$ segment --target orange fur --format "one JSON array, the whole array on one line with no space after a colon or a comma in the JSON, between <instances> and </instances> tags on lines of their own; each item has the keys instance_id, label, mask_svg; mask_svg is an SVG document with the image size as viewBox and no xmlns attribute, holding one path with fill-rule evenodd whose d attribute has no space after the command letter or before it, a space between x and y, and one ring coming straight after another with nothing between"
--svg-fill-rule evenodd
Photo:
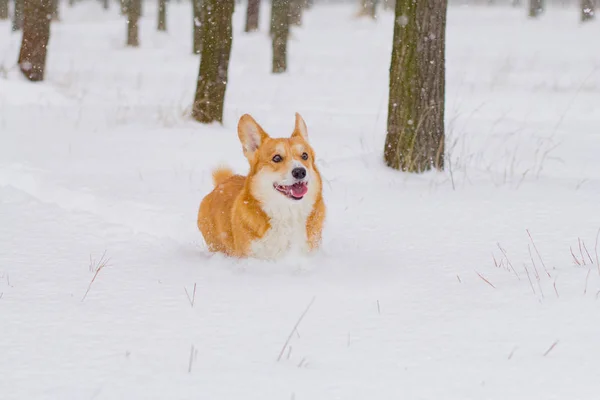
<instances>
[{"instance_id":1,"label":"orange fur","mask_svg":"<svg viewBox=\"0 0 600 400\"><path fill-rule=\"evenodd\" d=\"M300 115L296 113L296 126L290 138L271 138L249 114L241 117L238 126L238 134L250 166L248 176L234 175L229 168L218 168L213 173L214 189L201 202L198 215L198 226L210 251L224 253L230 256L241 257L276 258L292 247L307 251L316 250L320 244L326 209L322 195L322 183L320 174L314 162L315 155L307 140L306 126ZM292 168L303 167L307 172L307 191L301 200L295 200L276 190L274 185L283 182L290 182ZM282 161L274 162L274 155L279 155ZM304 152L308 160L303 160Z\"/></svg>"},{"instance_id":2,"label":"orange fur","mask_svg":"<svg viewBox=\"0 0 600 400\"><path fill-rule=\"evenodd\" d=\"M215 169L212 174L214 186L217 186L222 183L234 175L234 173L230 168L226 167L222 167Z\"/></svg>"}]
</instances>

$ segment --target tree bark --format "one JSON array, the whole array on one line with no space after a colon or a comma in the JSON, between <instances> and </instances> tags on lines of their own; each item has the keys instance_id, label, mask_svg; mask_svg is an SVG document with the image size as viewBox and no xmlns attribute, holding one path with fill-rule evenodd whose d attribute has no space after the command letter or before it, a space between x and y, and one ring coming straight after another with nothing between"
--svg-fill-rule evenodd
<instances>
[{"instance_id":1,"label":"tree bark","mask_svg":"<svg viewBox=\"0 0 600 400\"><path fill-rule=\"evenodd\" d=\"M157 30L160 31L167 31L166 12L166 6L167 8L166 0L158 0L158 23Z\"/></svg>"},{"instance_id":2,"label":"tree bark","mask_svg":"<svg viewBox=\"0 0 600 400\"><path fill-rule=\"evenodd\" d=\"M23 34L18 63L21 71L25 77L31 81L40 81L44 80L46 59L47 47L50 35L50 18L48 18L52 10L52 0L26 0L24 6Z\"/></svg>"},{"instance_id":3,"label":"tree bark","mask_svg":"<svg viewBox=\"0 0 600 400\"><path fill-rule=\"evenodd\" d=\"M23 28L24 16L24 0L15 0L14 7L12 26L12 30L15 31L20 30Z\"/></svg>"},{"instance_id":4,"label":"tree bark","mask_svg":"<svg viewBox=\"0 0 600 400\"><path fill-rule=\"evenodd\" d=\"M201 123L211 123L215 121L222 123L225 95L228 78L228 71L232 42L232 19L234 8L234 0L204 0L202 8L205 16L203 34L203 42L198 80L192 112L192 117Z\"/></svg>"},{"instance_id":5,"label":"tree bark","mask_svg":"<svg viewBox=\"0 0 600 400\"><path fill-rule=\"evenodd\" d=\"M432 168L443 169L444 163L444 111L445 89L445 40L447 0L397 0L396 4L393 46L391 62L387 130L384 152L384 160L389 167L409 172L422 172Z\"/></svg>"},{"instance_id":6,"label":"tree bark","mask_svg":"<svg viewBox=\"0 0 600 400\"><path fill-rule=\"evenodd\" d=\"M273 0L273 5L272 24L273 28L272 51L273 56L272 61L272 73L284 73L287 69L287 45L289 33L290 12L291 7L290 0Z\"/></svg>"},{"instance_id":7,"label":"tree bark","mask_svg":"<svg viewBox=\"0 0 600 400\"><path fill-rule=\"evenodd\" d=\"M203 41L204 19L204 13L203 0L192 0L193 12L193 54L201 54L203 46L202 47Z\"/></svg>"},{"instance_id":8,"label":"tree bark","mask_svg":"<svg viewBox=\"0 0 600 400\"><path fill-rule=\"evenodd\" d=\"M301 26L302 24L302 18L303 6L304 0L290 0L290 24L296 26Z\"/></svg>"},{"instance_id":9,"label":"tree bark","mask_svg":"<svg viewBox=\"0 0 600 400\"><path fill-rule=\"evenodd\" d=\"M544 1L542 0L529 0L529 17L534 18L536 18L541 15L544 9Z\"/></svg>"},{"instance_id":10,"label":"tree bark","mask_svg":"<svg viewBox=\"0 0 600 400\"><path fill-rule=\"evenodd\" d=\"M52 4L52 13L51 17L52 21L60 21L60 16L59 11L60 1L58 0L51 0Z\"/></svg>"},{"instance_id":11,"label":"tree bark","mask_svg":"<svg viewBox=\"0 0 600 400\"><path fill-rule=\"evenodd\" d=\"M135 47L139 47L139 33L138 24L141 13L142 1L140 0L127 0L128 6L127 11L128 15L127 22L127 46Z\"/></svg>"},{"instance_id":12,"label":"tree bark","mask_svg":"<svg viewBox=\"0 0 600 400\"><path fill-rule=\"evenodd\" d=\"M251 32L259 30L259 26L260 4L261 0L248 0L247 13L246 21L245 32Z\"/></svg>"},{"instance_id":13,"label":"tree bark","mask_svg":"<svg viewBox=\"0 0 600 400\"><path fill-rule=\"evenodd\" d=\"M0 0L0 20L5 20L9 18L9 1L7 0Z\"/></svg>"},{"instance_id":14,"label":"tree bark","mask_svg":"<svg viewBox=\"0 0 600 400\"><path fill-rule=\"evenodd\" d=\"M595 1L593 0L581 0L581 22L584 22L592 20L595 18Z\"/></svg>"}]
</instances>

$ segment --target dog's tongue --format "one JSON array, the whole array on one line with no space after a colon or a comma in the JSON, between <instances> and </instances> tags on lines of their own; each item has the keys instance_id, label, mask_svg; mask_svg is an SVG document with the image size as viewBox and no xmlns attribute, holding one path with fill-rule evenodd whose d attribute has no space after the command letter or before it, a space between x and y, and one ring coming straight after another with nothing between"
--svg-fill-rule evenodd
<instances>
[{"instance_id":1,"label":"dog's tongue","mask_svg":"<svg viewBox=\"0 0 600 400\"><path fill-rule=\"evenodd\" d=\"M308 189L306 184L302 183L297 183L293 185L292 185L290 189L291 194L295 197L298 198L302 197L307 193Z\"/></svg>"}]
</instances>

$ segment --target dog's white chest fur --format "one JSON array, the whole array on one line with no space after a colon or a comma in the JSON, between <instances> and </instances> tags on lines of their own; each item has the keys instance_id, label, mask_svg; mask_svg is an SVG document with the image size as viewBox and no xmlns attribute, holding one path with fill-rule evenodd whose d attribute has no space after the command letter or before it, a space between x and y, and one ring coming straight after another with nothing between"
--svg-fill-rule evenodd
<instances>
[{"instance_id":1,"label":"dog's white chest fur","mask_svg":"<svg viewBox=\"0 0 600 400\"><path fill-rule=\"evenodd\" d=\"M306 204L290 204L283 207L274 207L265 209L265 211L270 218L270 228L262 238L253 242L251 247L252 255L257 258L266 259L277 259L291 251L297 251L301 253L307 253L309 248L307 238L307 233L306 224L310 209L307 209Z\"/></svg>"}]
</instances>

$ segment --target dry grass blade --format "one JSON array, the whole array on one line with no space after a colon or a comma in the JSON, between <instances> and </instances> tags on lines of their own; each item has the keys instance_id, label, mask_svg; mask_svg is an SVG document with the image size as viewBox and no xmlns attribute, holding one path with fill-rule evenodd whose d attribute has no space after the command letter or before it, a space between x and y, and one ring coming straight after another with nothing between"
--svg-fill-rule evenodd
<instances>
[{"instance_id":1,"label":"dry grass blade","mask_svg":"<svg viewBox=\"0 0 600 400\"><path fill-rule=\"evenodd\" d=\"M93 277L89 284L87 289L84 295L81 300L83 302L91 289L92 285L94 282L100 271L108 265L109 260L110 262L110 258L105 258L106 254L106 249L98 262L94 268L91 267L94 265L93 260L90 265L90 269L92 270L96 269ZM90 260L92 260L91 258L90 256Z\"/></svg>"},{"instance_id":2,"label":"dry grass blade","mask_svg":"<svg viewBox=\"0 0 600 400\"><path fill-rule=\"evenodd\" d=\"M482 276L479 272L475 271L478 276L485 282L493 288L495 289L496 287L488 280Z\"/></svg>"},{"instance_id":3,"label":"dry grass blade","mask_svg":"<svg viewBox=\"0 0 600 400\"><path fill-rule=\"evenodd\" d=\"M528 249L531 261L534 268L535 276L538 281L538 283L540 279L538 271L534 260L532 254L531 250L531 246L529 245L528 244Z\"/></svg>"},{"instance_id":4,"label":"dry grass blade","mask_svg":"<svg viewBox=\"0 0 600 400\"><path fill-rule=\"evenodd\" d=\"M579 266L581 266L581 264L575 255L572 249L572 247L570 247L571 254L575 263Z\"/></svg>"},{"instance_id":5,"label":"dry grass blade","mask_svg":"<svg viewBox=\"0 0 600 400\"><path fill-rule=\"evenodd\" d=\"M188 368L188 373L192 373L191 372L196 351L195 350L194 345L191 346L191 347L189 363Z\"/></svg>"},{"instance_id":6,"label":"dry grass blade","mask_svg":"<svg viewBox=\"0 0 600 400\"><path fill-rule=\"evenodd\" d=\"M308 312L315 300L316 296L313 296L313 297L308 305L297 321L289 335L281 350L277 359L277 361L280 361L294 333L305 316Z\"/></svg>"},{"instance_id":7,"label":"dry grass blade","mask_svg":"<svg viewBox=\"0 0 600 400\"><path fill-rule=\"evenodd\" d=\"M583 256L582 243L581 238L578 238L578 244L580 252L580 253L582 260L583 265L587 265L585 259L584 254Z\"/></svg>"},{"instance_id":8,"label":"dry grass blade","mask_svg":"<svg viewBox=\"0 0 600 400\"><path fill-rule=\"evenodd\" d=\"M600 273L600 260L598 254L598 243L600 235L600 227L599 229L596 236L595 245L595 250L596 264L598 269L599 275Z\"/></svg>"},{"instance_id":9,"label":"dry grass blade","mask_svg":"<svg viewBox=\"0 0 600 400\"><path fill-rule=\"evenodd\" d=\"M532 281L530 277L530 275L527 268L526 264L523 264L524 268L526 272L526 274L530 284L530 286L534 295L536 294Z\"/></svg>"},{"instance_id":10,"label":"dry grass blade","mask_svg":"<svg viewBox=\"0 0 600 400\"><path fill-rule=\"evenodd\" d=\"M194 307L195 298L196 292L196 283L194 283L194 287L192 297L190 297L189 292L188 294L187 288L184 287L185 292L189 302L192 308Z\"/></svg>"},{"instance_id":11,"label":"dry grass blade","mask_svg":"<svg viewBox=\"0 0 600 400\"><path fill-rule=\"evenodd\" d=\"M527 232L530 239L538 257L548 277L551 277L550 273L549 273L547 268L543 260L539 251L536 246L531 234L527 228L526 232Z\"/></svg>"},{"instance_id":12,"label":"dry grass blade","mask_svg":"<svg viewBox=\"0 0 600 400\"><path fill-rule=\"evenodd\" d=\"M500 250L503 254L506 259L507 262L513 272L517 277L520 281L520 278L518 274L514 268L508 257L507 252L501 247L499 243L497 243L497 245Z\"/></svg>"},{"instance_id":13,"label":"dry grass blade","mask_svg":"<svg viewBox=\"0 0 600 400\"><path fill-rule=\"evenodd\" d=\"M559 294L556 286L556 277L553 284L553 287L556 294L557 298L559 298Z\"/></svg>"},{"instance_id":14,"label":"dry grass blade","mask_svg":"<svg viewBox=\"0 0 600 400\"><path fill-rule=\"evenodd\" d=\"M585 251L586 255L587 255L590 262L590 264L594 264L594 262L586 246L584 241L582 241L583 247L583 248Z\"/></svg>"},{"instance_id":15,"label":"dry grass blade","mask_svg":"<svg viewBox=\"0 0 600 400\"><path fill-rule=\"evenodd\" d=\"M498 269L500 266L497 261L493 253L492 252L492 256L494 263L494 264Z\"/></svg>"},{"instance_id":16,"label":"dry grass blade","mask_svg":"<svg viewBox=\"0 0 600 400\"><path fill-rule=\"evenodd\" d=\"M544 357L548 355L555 347L558 344L559 340L556 340L546 351L543 355Z\"/></svg>"},{"instance_id":17,"label":"dry grass blade","mask_svg":"<svg viewBox=\"0 0 600 400\"><path fill-rule=\"evenodd\" d=\"M585 285L584 290L584 294L588 293L587 292L588 283L590 272L591 274L591 269L589 269L586 275Z\"/></svg>"}]
</instances>

